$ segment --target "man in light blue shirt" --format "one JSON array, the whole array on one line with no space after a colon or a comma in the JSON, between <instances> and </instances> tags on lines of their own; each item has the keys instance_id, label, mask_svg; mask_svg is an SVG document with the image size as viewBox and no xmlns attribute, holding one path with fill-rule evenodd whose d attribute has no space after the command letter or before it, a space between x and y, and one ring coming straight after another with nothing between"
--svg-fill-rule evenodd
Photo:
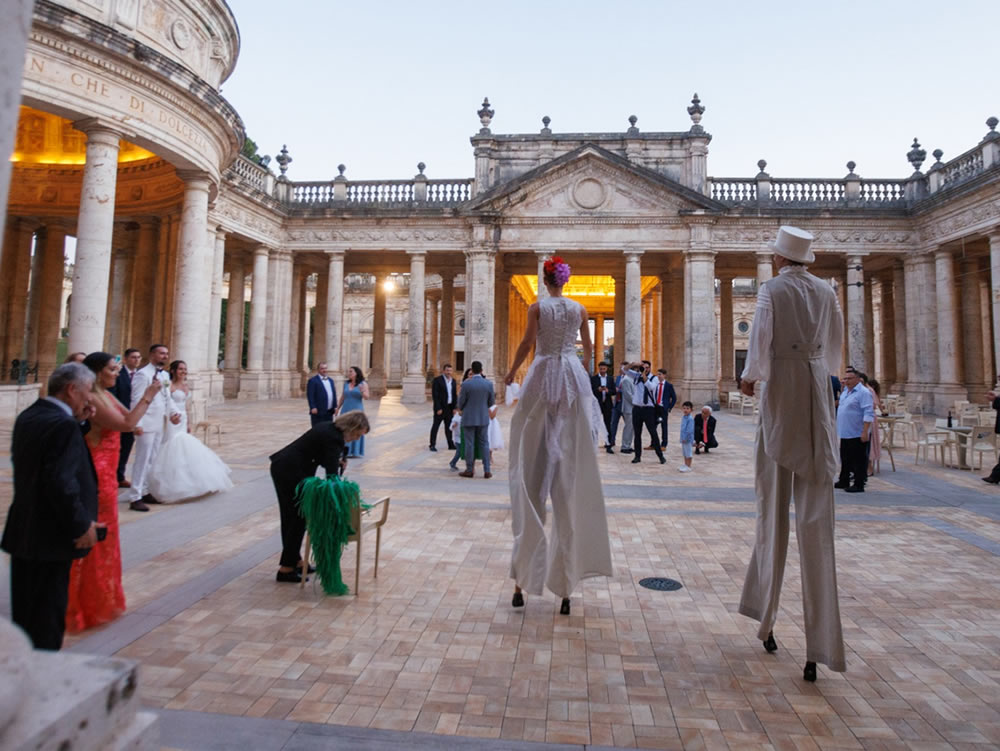
<instances>
[{"instance_id":1,"label":"man in light blue shirt","mask_svg":"<svg viewBox=\"0 0 1000 751\"><path fill-rule=\"evenodd\" d=\"M861 383L857 373L848 369L842 380L843 387L837 412L837 428L840 445L841 468L839 478L834 487L855 493L863 492L867 474L866 444L869 440L874 417L873 399L867 387Z\"/></svg>"}]
</instances>

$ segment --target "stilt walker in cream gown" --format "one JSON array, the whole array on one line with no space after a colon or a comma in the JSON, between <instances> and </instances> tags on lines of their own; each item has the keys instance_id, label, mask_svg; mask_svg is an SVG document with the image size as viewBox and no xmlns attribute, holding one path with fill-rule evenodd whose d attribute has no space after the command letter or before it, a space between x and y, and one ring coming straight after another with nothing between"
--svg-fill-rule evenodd
<instances>
[{"instance_id":1,"label":"stilt walker in cream gown","mask_svg":"<svg viewBox=\"0 0 1000 751\"><path fill-rule=\"evenodd\" d=\"M761 622L758 635L769 653L778 649L772 632L777 615L788 545L790 501L794 498L796 530L799 549L806 642L805 680L816 681L816 662L842 673L846 668L838 600L834 545L834 475L837 470L837 445L831 375L838 370L844 323L835 292L828 283L809 273L805 267L816 259L810 248L812 234L793 227L780 227L776 242L772 243L778 275L764 283L759 291L748 356L741 383L743 394L760 398L760 422L755 443L755 485L757 500L756 542L746 577L739 612Z\"/></svg>"},{"instance_id":2,"label":"stilt walker in cream gown","mask_svg":"<svg viewBox=\"0 0 1000 751\"><path fill-rule=\"evenodd\" d=\"M599 406L592 393L589 377L575 350L578 333L583 340L584 362L591 362L592 350L586 308L562 296L562 288L570 276L570 268L557 256L545 264L544 279L549 295L529 307L527 328L505 382L509 385L534 343L536 354L524 382L511 424L509 477L514 541L511 570L515 582L514 607L524 605L522 590L539 595L545 586L562 599L561 614L570 614L570 594L582 578L612 575L611 557L604 500L596 453L598 436L604 428ZM545 536L546 501L551 496L553 518L550 542Z\"/></svg>"}]
</instances>

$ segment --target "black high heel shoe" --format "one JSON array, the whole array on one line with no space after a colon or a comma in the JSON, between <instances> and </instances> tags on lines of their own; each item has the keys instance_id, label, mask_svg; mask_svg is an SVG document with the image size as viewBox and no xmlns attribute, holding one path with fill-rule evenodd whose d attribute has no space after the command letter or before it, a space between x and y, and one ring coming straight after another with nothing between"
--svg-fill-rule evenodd
<instances>
[{"instance_id":1,"label":"black high heel shoe","mask_svg":"<svg viewBox=\"0 0 1000 751\"><path fill-rule=\"evenodd\" d=\"M763 642L764 649L769 653L777 651L778 647L773 635L773 631L771 631Z\"/></svg>"},{"instance_id":2,"label":"black high heel shoe","mask_svg":"<svg viewBox=\"0 0 1000 751\"><path fill-rule=\"evenodd\" d=\"M570 602L570 598L563 598L561 603L560 614L563 615L569 615L571 610Z\"/></svg>"},{"instance_id":3,"label":"black high heel shoe","mask_svg":"<svg viewBox=\"0 0 1000 751\"><path fill-rule=\"evenodd\" d=\"M524 600L522 592L518 591L513 594L512 603L512 607L524 607Z\"/></svg>"},{"instance_id":4,"label":"black high heel shoe","mask_svg":"<svg viewBox=\"0 0 1000 751\"><path fill-rule=\"evenodd\" d=\"M803 677L805 681L814 682L817 680L817 666L815 662L807 661L804 666Z\"/></svg>"}]
</instances>

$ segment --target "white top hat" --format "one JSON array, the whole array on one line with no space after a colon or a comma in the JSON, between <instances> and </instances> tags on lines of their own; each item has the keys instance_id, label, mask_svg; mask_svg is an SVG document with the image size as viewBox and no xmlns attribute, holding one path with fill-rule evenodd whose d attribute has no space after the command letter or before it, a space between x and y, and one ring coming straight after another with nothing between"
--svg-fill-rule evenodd
<instances>
[{"instance_id":1,"label":"white top hat","mask_svg":"<svg viewBox=\"0 0 1000 751\"><path fill-rule=\"evenodd\" d=\"M791 226L780 226L776 239L768 245L778 254L792 261L811 265L815 260L815 254L809 249L815 237L807 231Z\"/></svg>"}]
</instances>

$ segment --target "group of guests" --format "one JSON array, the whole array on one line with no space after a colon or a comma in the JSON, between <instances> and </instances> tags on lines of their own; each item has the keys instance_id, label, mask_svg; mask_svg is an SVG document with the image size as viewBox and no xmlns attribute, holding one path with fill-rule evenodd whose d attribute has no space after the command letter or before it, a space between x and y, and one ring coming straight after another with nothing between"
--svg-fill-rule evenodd
<instances>
[{"instance_id":1,"label":"group of guests","mask_svg":"<svg viewBox=\"0 0 1000 751\"><path fill-rule=\"evenodd\" d=\"M460 385L453 377L453 369L450 363L443 364L440 374L433 379L431 389L433 414L429 450L436 453L438 431L442 425L446 426L445 436L449 450L454 452L449 464L451 471L458 471L458 462L464 459L465 468L458 476L469 478L475 476L475 460L480 460L483 465L485 480L492 477L492 451L504 449L504 441L498 418L498 411L493 384L483 376L482 362L474 361L464 374Z\"/></svg>"},{"instance_id":2,"label":"group of guests","mask_svg":"<svg viewBox=\"0 0 1000 751\"><path fill-rule=\"evenodd\" d=\"M620 452L624 454L635 454L631 463L640 463L642 456L642 431L645 426L651 442L645 449L654 451L661 464L667 463L663 451L668 446L668 418L678 399L674 386L668 381L666 368L660 368L653 375L650 360L635 363L621 362L618 376L609 375L610 365L606 362L600 362L597 373L591 376L591 390L598 404L606 432L605 452L614 453L619 423L623 423ZM681 421L680 442L684 463L677 469L682 472L691 472L691 458L694 453L708 452L719 445L715 436L716 420L709 405L705 405L692 420L693 404L686 401L681 405L684 416Z\"/></svg>"},{"instance_id":3,"label":"group of guests","mask_svg":"<svg viewBox=\"0 0 1000 751\"><path fill-rule=\"evenodd\" d=\"M369 386L361 369L354 365L348 369L341 389L339 401L334 379L328 375L328 366L326 362L318 362L315 374L308 380L306 392L310 418L312 426L331 422L341 415L357 411L364 412L364 401L370 398ZM347 456L351 458L359 458L365 455L364 435L346 444Z\"/></svg>"},{"instance_id":4,"label":"group of guests","mask_svg":"<svg viewBox=\"0 0 1000 751\"><path fill-rule=\"evenodd\" d=\"M128 488L132 510L148 511L148 503L183 500L232 487L228 468L213 452L188 434L186 404L190 392L183 360L169 363L169 376L164 370L170 355L165 346L153 345L145 368L137 349L126 350L124 368L119 358L103 351L72 357L49 376L46 395L24 410L15 422L12 444L14 494L0 546L11 555L12 620L25 630L36 648L59 650L66 631L77 632L111 621L125 611L118 516L118 488ZM135 446L132 483L125 480L124 474L133 442Z\"/></svg>"}]
</instances>

